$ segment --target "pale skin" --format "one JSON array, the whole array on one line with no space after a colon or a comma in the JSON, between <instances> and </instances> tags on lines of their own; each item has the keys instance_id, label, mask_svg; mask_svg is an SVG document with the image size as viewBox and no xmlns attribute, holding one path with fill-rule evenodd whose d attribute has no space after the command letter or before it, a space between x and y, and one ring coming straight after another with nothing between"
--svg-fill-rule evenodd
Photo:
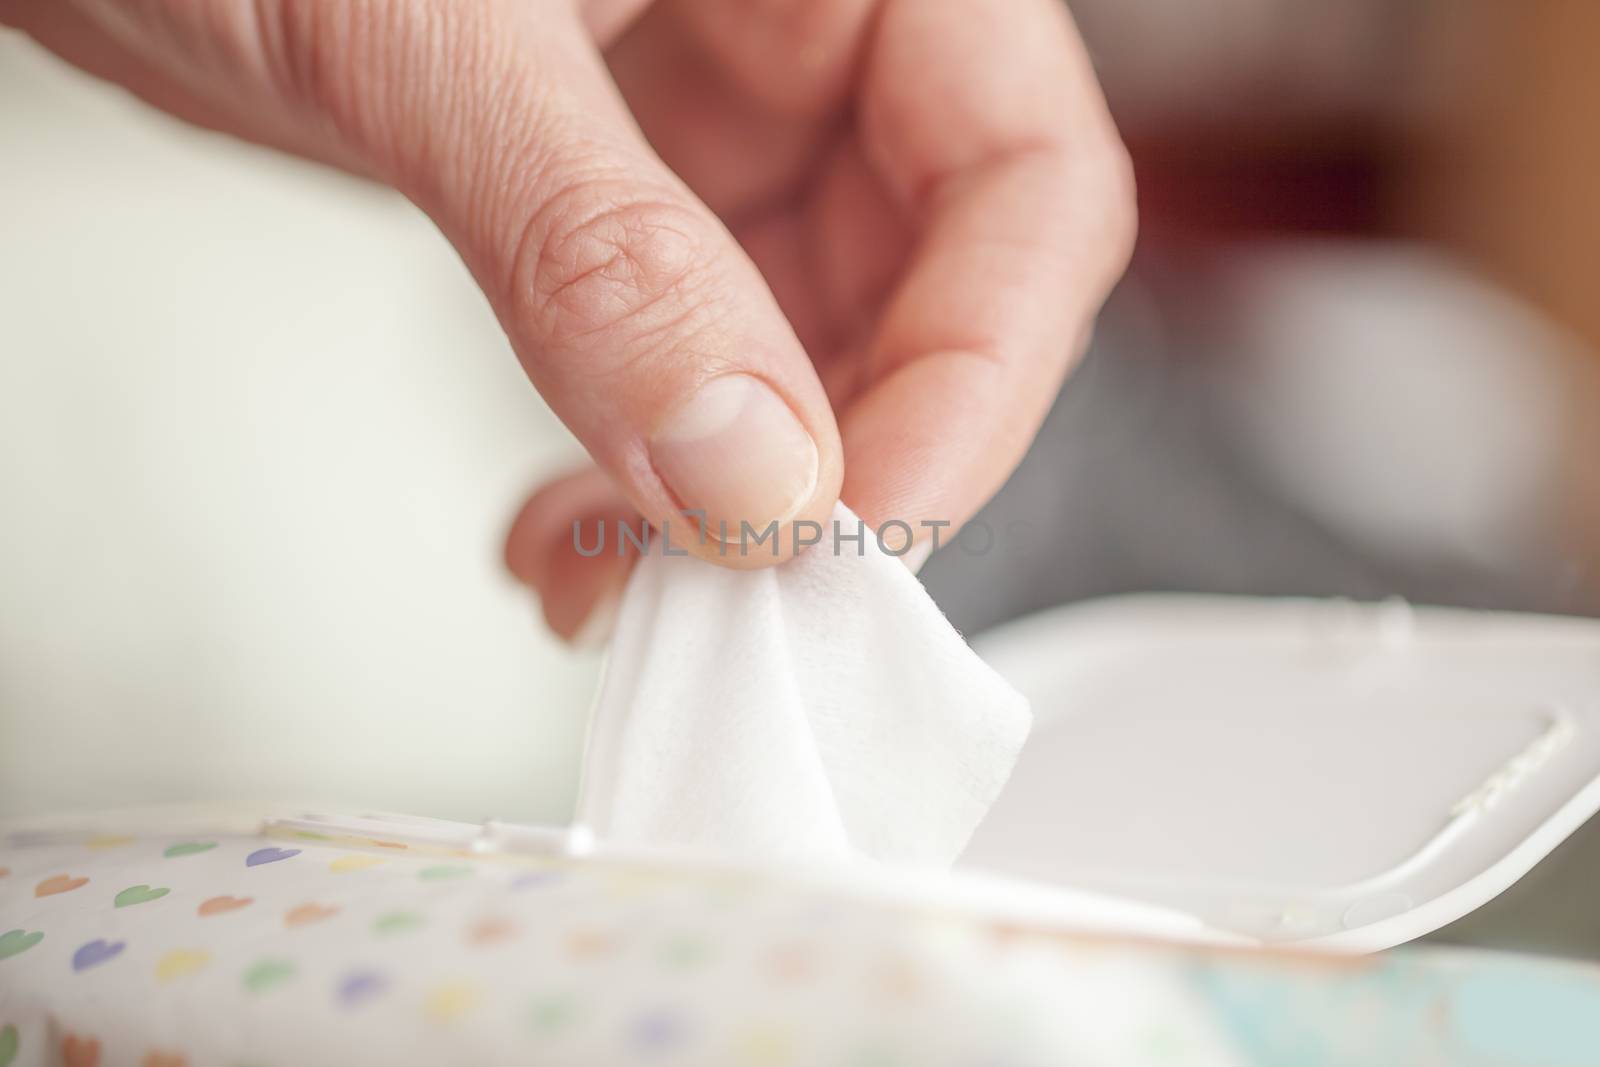
<instances>
[{"instance_id":1,"label":"pale skin","mask_svg":"<svg viewBox=\"0 0 1600 1067\"><path fill-rule=\"evenodd\" d=\"M1079 39L1057 0L0 0L0 22L22 29L66 60L184 119L392 184L436 222L480 284L530 379L595 461L535 492L511 526L505 554L512 573L538 593L551 628L571 639L617 594L631 558L577 556L572 521L664 520L688 507L761 526L771 519L825 521L840 498L873 526L898 518L928 537L927 520L961 524L979 509L1020 461L1131 251L1135 217L1130 169ZM725 566L769 566L788 553L724 554L688 538L686 546Z\"/></svg>"}]
</instances>

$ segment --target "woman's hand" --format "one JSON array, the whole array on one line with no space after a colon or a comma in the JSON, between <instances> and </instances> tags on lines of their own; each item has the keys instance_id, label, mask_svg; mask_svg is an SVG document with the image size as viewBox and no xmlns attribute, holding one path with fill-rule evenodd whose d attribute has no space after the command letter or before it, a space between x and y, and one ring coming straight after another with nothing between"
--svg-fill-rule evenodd
<instances>
[{"instance_id":1,"label":"woman's hand","mask_svg":"<svg viewBox=\"0 0 1600 1067\"><path fill-rule=\"evenodd\" d=\"M1130 251L1135 220L1129 168L1079 41L1056 0L374 0L0 0L0 21L20 27L66 59L185 119L368 175L397 187L437 221L480 283L531 380L599 464L536 493L513 526L506 553L513 572L540 591L550 624L570 638L619 585L630 560L574 552L572 520L666 518L701 509L711 525L826 519L839 496L871 524L969 519L1019 462ZM726 554L687 538L687 547L731 566L770 565L771 553Z\"/></svg>"}]
</instances>

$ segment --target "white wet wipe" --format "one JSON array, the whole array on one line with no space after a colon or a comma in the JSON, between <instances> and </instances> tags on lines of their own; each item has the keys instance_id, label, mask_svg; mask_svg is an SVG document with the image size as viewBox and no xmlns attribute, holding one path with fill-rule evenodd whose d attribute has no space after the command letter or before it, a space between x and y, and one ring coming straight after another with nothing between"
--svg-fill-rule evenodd
<instances>
[{"instance_id":1,"label":"white wet wipe","mask_svg":"<svg viewBox=\"0 0 1600 1067\"><path fill-rule=\"evenodd\" d=\"M869 530L857 541L860 520L839 505L834 533L783 566L741 572L664 551L658 536L625 591L586 751L578 819L611 843L674 844L781 861L866 858L902 865L947 866L958 856L1010 774L1030 725L1028 702L971 651L902 562L883 550Z\"/></svg>"}]
</instances>

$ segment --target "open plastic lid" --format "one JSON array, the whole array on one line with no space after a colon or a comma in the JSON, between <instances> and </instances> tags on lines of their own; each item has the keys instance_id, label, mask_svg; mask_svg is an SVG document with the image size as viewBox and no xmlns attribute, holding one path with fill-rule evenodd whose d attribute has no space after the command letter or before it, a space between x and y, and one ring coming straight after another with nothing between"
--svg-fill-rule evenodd
<instances>
[{"instance_id":1,"label":"open plastic lid","mask_svg":"<svg viewBox=\"0 0 1600 1067\"><path fill-rule=\"evenodd\" d=\"M1055 609L1006 626L975 642L980 653L1032 700L1037 723L1013 777L964 856L962 865L1152 904L1196 917L1209 929L1271 943L1291 942L1362 951L1386 948L1430 932L1480 906L1515 881L1600 808L1600 622L1383 604L1177 596L1135 596Z\"/></svg>"}]
</instances>

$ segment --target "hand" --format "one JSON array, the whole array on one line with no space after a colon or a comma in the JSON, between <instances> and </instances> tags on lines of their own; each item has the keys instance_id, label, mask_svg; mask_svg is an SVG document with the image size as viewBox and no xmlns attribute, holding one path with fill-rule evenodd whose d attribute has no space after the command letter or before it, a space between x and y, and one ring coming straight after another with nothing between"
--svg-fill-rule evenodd
<instances>
[{"instance_id":1,"label":"hand","mask_svg":"<svg viewBox=\"0 0 1600 1067\"><path fill-rule=\"evenodd\" d=\"M570 638L620 586L629 558L581 559L572 546L573 519L663 519L700 508L710 521L826 520L840 496L870 524L969 519L1020 461L1129 254L1134 228L1130 172L1080 43L1056 0L552 0L0 0L0 21L19 27L68 60L185 119L367 175L397 187L436 220L482 287L530 378L597 463L536 493L513 525L506 552L512 571L540 591L551 626ZM690 538L685 546L731 566L770 565L771 554L725 555Z\"/></svg>"}]
</instances>

